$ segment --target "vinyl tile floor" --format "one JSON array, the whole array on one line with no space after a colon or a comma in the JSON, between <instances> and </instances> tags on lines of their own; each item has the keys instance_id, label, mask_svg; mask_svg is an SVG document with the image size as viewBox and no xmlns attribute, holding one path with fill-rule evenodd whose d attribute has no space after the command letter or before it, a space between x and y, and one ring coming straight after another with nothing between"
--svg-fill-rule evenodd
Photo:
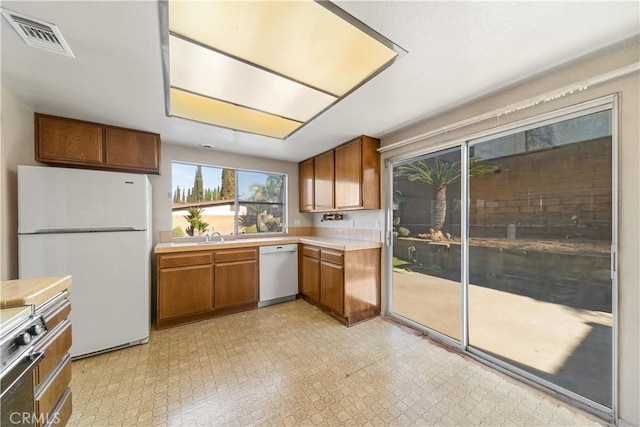
<instances>
[{"instance_id":1,"label":"vinyl tile floor","mask_svg":"<svg viewBox=\"0 0 640 427\"><path fill-rule=\"evenodd\" d=\"M449 351L412 331L378 317L349 328L301 299L256 310L159 331L152 331L150 343L74 361L72 367L73 414L69 426L247 426L258 425L303 426L321 425L332 426L462 426L477 425L500 426L573 426L602 425L606 423L520 382L459 354Z\"/></svg>"}]
</instances>

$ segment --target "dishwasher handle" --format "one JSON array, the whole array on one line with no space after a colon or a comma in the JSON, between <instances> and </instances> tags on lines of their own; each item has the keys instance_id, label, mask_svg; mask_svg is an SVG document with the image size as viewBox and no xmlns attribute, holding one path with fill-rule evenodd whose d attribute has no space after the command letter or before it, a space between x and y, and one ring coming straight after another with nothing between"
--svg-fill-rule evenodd
<instances>
[{"instance_id":1,"label":"dishwasher handle","mask_svg":"<svg viewBox=\"0 0 640 427\"><path fill-rule=\"evenodd\" d=\"M260 246L260 255L266 255L282 253L288 253L297 252L297 245L293 244L288 245Z\"/></svg>"}]
</instances>

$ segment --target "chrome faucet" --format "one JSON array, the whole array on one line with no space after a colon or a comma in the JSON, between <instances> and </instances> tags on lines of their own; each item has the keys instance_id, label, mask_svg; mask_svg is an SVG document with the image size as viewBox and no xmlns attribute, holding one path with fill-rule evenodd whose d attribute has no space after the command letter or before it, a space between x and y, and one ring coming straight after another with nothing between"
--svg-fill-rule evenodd
<instances>
[{"instance_id":1,"label":"chrome faucet","mask_svg":"<svg viewBox=\"0 0 640 427\"><path fill-rule=\"evenodd\" d=\"M207 236L206 241L209 242L211 237L216 236L218 236L220 239L220 243L222 243L224 242L224 238L222 236L219 232L213 232L210 237L207 233Z\"/></svg>"}]
</instances>

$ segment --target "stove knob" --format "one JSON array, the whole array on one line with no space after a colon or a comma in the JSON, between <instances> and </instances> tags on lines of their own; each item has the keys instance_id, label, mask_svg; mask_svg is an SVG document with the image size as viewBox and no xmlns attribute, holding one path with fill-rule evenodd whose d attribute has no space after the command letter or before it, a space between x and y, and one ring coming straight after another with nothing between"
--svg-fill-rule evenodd
<instances>
[{"instance_id":1,"label":"stove knob","mask_svg":"<svg viewBox=\"0 0 640 427\"><path fill-rule=\"evenodd\" d=\"M20 334L15 338L15 342L20 346L29 344L31 341L31 336L29 332L24 332Z\"/></svg>"},{"instance_id":2,"label":"stove knob","mask_svg":"<svg viewBox=\"0 0 640 427\"><path fill-rule=\"evenodd\" d=\"M29 328L28 331L30 334L35 336L39 335L44 332L44 328L41 325L37 324Z\"/></svg>"}]
</instances>

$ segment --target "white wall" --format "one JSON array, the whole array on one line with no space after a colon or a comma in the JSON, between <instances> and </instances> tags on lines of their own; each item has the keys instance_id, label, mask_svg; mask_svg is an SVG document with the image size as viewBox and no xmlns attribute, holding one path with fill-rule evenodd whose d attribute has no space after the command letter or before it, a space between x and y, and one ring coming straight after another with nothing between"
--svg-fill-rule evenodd
<instances>
[{"instance_id":1,"label":"white wall","mask_svg":"<svg viewBox=\"0 0 640 427\"><path fill-rule=\"evenodd\" d=\"M383 160L414 151L425 150L453 140L462 140L467 136L544 113L613 94L619 94L619 181L619 287L618 310L619 337L618 344L619 376L619 425L640 426L640 220L640 127L640 72L635 72L605 83L595 84L584 90L505 115L460 128L383 153ZM383 147L480 115L568 86L638 63L640 59L640 43L636 39L537 77L507 90L434 118L403 129L383 139L380 143ZM387 196L389 190L383 177L383 197Z\"/></svg>"},{"instance_id":2,"label":"white wall","mask_svg":"<svg viewBox=\"0 0 640 427\"><path fill-rule=\"evenodd\" d=\"M34 159L34 111L25 105L9 92L2 88L1 95L0 125L1 129L0 149L1 153L0 188L1 209L0 248L0 280L16 279L18 275L17 208L17 165L33 165L38 164Z\"/></svg>"}]
</instances>

